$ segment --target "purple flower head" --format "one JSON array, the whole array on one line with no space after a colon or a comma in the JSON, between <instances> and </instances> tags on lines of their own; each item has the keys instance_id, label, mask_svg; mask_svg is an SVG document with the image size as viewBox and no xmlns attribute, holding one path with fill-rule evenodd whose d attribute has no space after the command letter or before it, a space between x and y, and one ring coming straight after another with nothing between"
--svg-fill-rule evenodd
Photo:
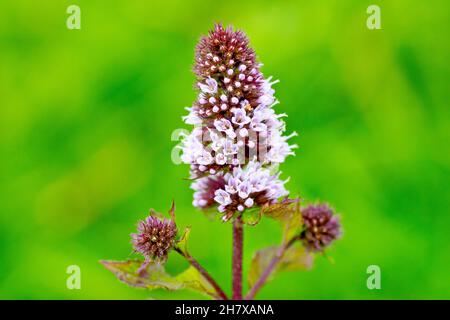
<instances>
[{"instance_id":1,"label":"purple flower head","mask_svg":"<svg viewBox=\"0 0 450 320\"><path fill-rule=\"evenodd\" d=\"M341 235L341 227L338 216L334 215L333 209L325 204L318 204L314 205L310 205L301 210L304 225L304 229L301 234L301 239L305 247L310 251L319 252L317 251L322 251Z\"/></svg>"},{"instance_id":2,"label":"purple flower head","mask_svg":"<svg viewBox=\"0 0 450 320\"><path fill-rule=\"evenodd\" d=\"M288 139L294 135L285 135L284 114L277 114L273 108L278 102L274 96L275 90L271 87L278 82L264 76L260 70L260 65L246 35L242 31L216 24L207 36L202 37L196 48L196 57L194 71L197 77L195 88L198 92L198 96L191 107L186 109L190 112L184 119L187 124L196 125L190 134L185 135L181 146L183 162L190 165L190 175L194 180L192 187L195 191L193 205L202 209L215 206L218 211L223 212L223 220L229 220L235 212L241 213L247 209L273 203L287 194L283 182L279 178L277 172L272 170L272 164L281 164L287 156L294 154L293 150L297 146L288 144Z\"/></svg>"},{"instance_id":3,"label":"purple flower head","mask_svg":"<svg viewBox=\"0 0 450 320\"><path fill-rule=\"evenodd\" d=\"M137 233L131 234L133 247L134 247L135 251L140 253L144 256L146 260L151 260L164 261L167 259L167 255L170 249L172 249L176 242L177 228L173 219L160 219L154 215L150 215L145 219L139 222Z\"/></svg>"},{"instance_id":4,"label":"purple flower head","mask_svg":"<svg viewBox=\"0 0 450 320\"><path fill-rule=\"evenodd\" d=\"M278 81L272 81L270 77L266 80L259 69L260 65L256 60L254 51L250 48L248 39L242 31L234 31L231 27L225 28L221 25L216 25L214 29L206 36L201 39L196 49L196 61L194 69L197 76L197 82L198 96L192 107L188 108L189 114L183 118L187 124L201 125L207 131L213 129L218 130L226 138L231 140L227 149L216 148L211 155L216 161L205 163L204 158L198 156L200 149L206 147L205 135L194 131L185 140L182 147L183 152L182 161L191 164L191 177L195 178L202 177L207 173L231 170L238 165L246 165L256 154L259 162L266 164L283 162L286 156L294 154L292 150L297 146L286 143L290 136L284 137L284 122L279 119L282 115L277 115L272 108L277 102L274 96L275 91L271 86ZM234 157L226 157L230 150L233 150Z\"/></svg>"}]
</instances>

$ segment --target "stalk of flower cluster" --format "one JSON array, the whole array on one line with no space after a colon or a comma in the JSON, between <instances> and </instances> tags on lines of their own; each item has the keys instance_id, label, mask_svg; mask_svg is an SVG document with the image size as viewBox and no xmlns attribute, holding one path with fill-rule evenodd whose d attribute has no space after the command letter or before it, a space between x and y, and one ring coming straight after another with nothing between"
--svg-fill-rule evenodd
<instances>
[{"instance_id":1,"label":"stalk of flower cluster","mask_svg":"<svg viewBox=\"0 0 450 320\"><path fill-rule=\"evenodd\" d=\"M233 227L233 246L232 269L232 277L233 275L232 284L232 298L235 300L242 300L242 271L243 249L243 225L240 217L234 220Z\"/></svg>"},{"instance_id":2,"label":"stalk of flower cluster","mask_svg":"<svg viewBox=\"0 0 450 320\"><path fill-rule=\"evenodd\" d=\"M181 148L183 152L181 160L191 166L190 175L194 181L191 187L195 190L193 205L201 210L215 208L222 214L222 221L233 221L233 298L242 299L242 263L243 231L241 218L244 212L248 209L278 202L280 198L289 195L284 186L286 181L280 180L279 173L271 171L272 165L282 163L288 155L292 155L295 145L288 145L287 140L294 135L284 136L285 126L281 118L286 114L276 114L273 107L277 103L272 86L276 81L264 78L254 52L248 45L248 39L242 31L236 31L218 24L207 36L202 37L196 49L196 62L194 68L197 79L198 96L192 107L188 108L189 114L183 118L185 122L195 126L191 133L185 136Z\"/></svg>"},{"instance_id":3,"label":"stalk of flower cluster","mask_svg":"<svg viewBox=\"0 0 450 320\"><path fill-rule=\"evenodd\" d=\"M214 289L218 295L222 300L228 300L228 297L219 285L214 279L198 261L193 257L185 252L183 252L180 248L176 247L173 249L182 256L188 261L190 265L196 269Z\"/></svg>"}]
</instances>

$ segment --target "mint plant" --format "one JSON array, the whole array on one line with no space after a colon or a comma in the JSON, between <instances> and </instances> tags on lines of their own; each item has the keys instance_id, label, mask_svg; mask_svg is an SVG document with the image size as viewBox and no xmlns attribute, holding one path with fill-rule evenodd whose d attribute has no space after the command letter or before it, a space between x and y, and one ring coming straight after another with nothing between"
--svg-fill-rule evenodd
<instances>
[{"instance_id":1,"label":"mint plant","mask_svg":"<svg viewBox=\"0 0 450 320\"><path fill-rule=\"evenodd\" d=\"M277 114L273 107L279 103L274 96L275 90L271 87L277 82L265 77L260 70L261 64L257 62L255 52L250 48L248 39L242 31L236 31L218 24L197 44L194 71L197 78L198 97L183 120L195 128L185 136L181 146L181 160L190 166L190 176L194 193L193 205L202 211L215 212L223 223L230 223L233 229L232 292L230 298L205 269L186 249L190 228L179 234L175 219L175 205L169 210L170 219L152 210L149 217L138 223L138 232L132 235L132 244L135 251L143 256L145 260L111 261L101 262L120 279L130 285L149 289L160 288L175 290L186 288L201 292L215 299L253 299L258 292L276 272L307 269L311 267L314 255L322 253L341 233L339 218L327 204L312 204L301 207L299 198L290 198L285 186L287 180L282 180L278 168L297 146L287 143L296 133L285 135L284 114ZM242 265L244 234L244 225L256 226L262 218L278 219L283 229L281 244L259 250L254 254L247 280L250 289L244 296L242 290ZM163 269L170 250L179 254L189 262L190 266L187 270L177 275L170 275Z\"/></svg>"}]
</instances>

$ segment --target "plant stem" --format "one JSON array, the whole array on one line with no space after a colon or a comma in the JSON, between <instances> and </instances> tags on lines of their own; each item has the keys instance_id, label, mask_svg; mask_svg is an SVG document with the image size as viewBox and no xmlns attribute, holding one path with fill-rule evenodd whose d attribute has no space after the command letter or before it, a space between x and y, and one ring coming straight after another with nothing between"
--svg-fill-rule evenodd
<instances>
[{"instance_id":1,"label":"plant stem","mask_svg":"<svg viewBox=\"0 0 450 320\"><path fill-rule=\"evenodd\" d=\"M250 290L244 299L252 300L258 292L266 282L268 278L282 258L287 249L289 249L298 238L299 237L294 237L286 243L280 246L275 255L271 260L268 265L252 288Z\"/></svg>"},{"instance_id":2,"label":"plant stem","mask_svg":"<svg viewBox=\"0 0 450 320\"><path fill-rule=\"evenodd\" d=\"M232 270L232 299L237 300L242 300L242 270L243 248L243 226L242 221L240 216L234 220L233 225L233 247Z\"/></svg>"},{"instance_id":3,"label":"plant stem","mask_svg":"<svg viewBox=\"0 0 450 320\"><path fill-rule=\"evenodd\" d=\"M200 264L197 260L190 255L186 253L183 253L183 251L177 247L175 247L174 250L181 255L188 261L190 265L196 269L205 279L207 281L208 281L215 290L220 298L223 300L228 300L227 296L218 284L206 270Z\"/></svg>"}]
</instances>

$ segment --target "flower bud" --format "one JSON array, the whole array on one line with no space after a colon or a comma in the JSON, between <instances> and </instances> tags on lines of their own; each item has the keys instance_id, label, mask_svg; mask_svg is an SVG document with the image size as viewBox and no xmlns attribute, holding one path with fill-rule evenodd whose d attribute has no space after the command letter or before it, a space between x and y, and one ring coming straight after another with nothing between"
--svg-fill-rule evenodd
<instances>
[{"instance_id":1,"label":"flower bud","mask_svg":"<svg viewBox=\"0 0 450 320\"><path fill-rule=\"evenodd\" d=\"M169 250L173 248L177 232L177 228L175 223L173 220L161 219L151 215L138 223L138 232L131 235L132 239L132 243L135 251L140 253L148 260L166 261Z\"/></svg>"},{"instance_id":2,"label":"flower bud","mask_svg":"<svg viewBox=\"0 0 450 320\"><path fill-rule=\"evenodd\" d=\"M333 214L333 209L325 204L317 204L315 205L310 205L302 209L301 213L303 218L304 228L301 234L301 239L305 247L310 251L322 251L341 235L341 227L338 216Z\"/></svg>"}]
</instances>

